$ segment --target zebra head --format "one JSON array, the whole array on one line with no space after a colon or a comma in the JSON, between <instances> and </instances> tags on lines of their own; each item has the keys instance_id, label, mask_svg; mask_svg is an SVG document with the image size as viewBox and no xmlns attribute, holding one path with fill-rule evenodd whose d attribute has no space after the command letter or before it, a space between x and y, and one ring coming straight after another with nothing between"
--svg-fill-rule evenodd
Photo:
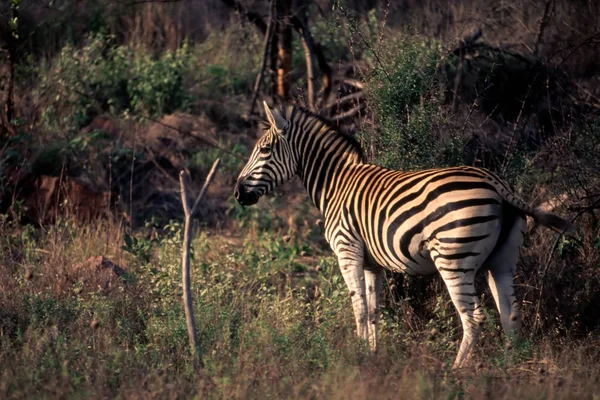
<instances>
[{"instance_id":1,"label":"zebra head","mask_svg":"<svg viewBox=\"0 0 600 400\"><path fill-rule=\"evenodd\" d=\"M289 142L290 121L286 120L277 110L271 110L264 101L268 126L265 133L257 142L247 163L239 175L234 192L235 199L243 206L256 204L261 196L271 191L276 187L291 179L297 173L297 164Z\"/></svg>"}]
</instances>

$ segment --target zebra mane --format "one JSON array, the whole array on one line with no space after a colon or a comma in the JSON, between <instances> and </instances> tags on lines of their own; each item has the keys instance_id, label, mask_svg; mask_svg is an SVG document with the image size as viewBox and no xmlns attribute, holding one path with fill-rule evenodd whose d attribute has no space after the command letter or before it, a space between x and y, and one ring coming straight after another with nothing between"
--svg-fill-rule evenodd
<instances>
[{"instance_id":1,"label":"zebra mane","mask_svg":"<svg viewBox=\"0 0 600 400\"><path fill-rule=\"evenodd\" d=\"M291 105L284 108L278 106L274 109L288 120L293 121L298 120L300 115L306 116L313 120L317 121L320 127L325 127L333 134L341 136L359 155L360 159L364 161L365 159L363 150L357 139L353 136L345 132L339 131L338 128L333 126L331 122L324 117L302 107L294 105ZM263 120L259 122L262 129L266 131L271 128L270 122Z\"/></svg>"}]
</instances>

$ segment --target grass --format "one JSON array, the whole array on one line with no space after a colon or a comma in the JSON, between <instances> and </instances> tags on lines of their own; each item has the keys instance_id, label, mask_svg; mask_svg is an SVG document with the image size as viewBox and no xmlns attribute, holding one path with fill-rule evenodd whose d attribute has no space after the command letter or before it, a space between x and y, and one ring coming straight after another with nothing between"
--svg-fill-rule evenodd
<instances>
[{"instance_id":1,"label":"grass","mask_svg":"<svg viewBox=\"0 0 600 400\"><path fill-rule=\"evenodd\" d=\"M193 284L200 343L206 366L201 375L193 372L180 296L180 259L181 226L175 222L159 233L150 227L134 236L136 245L124 238L120 224L106 221L81 227L69 221L63 221L42 231L4 224L2 239L0 310L0 363L4 366L0 378L0 396L4 398L108 397L291 398L395 398L402 392L404 398L477 398L481 396L539 398L590 398L600 390L597 371L600 366L597 340L576 340L528 337L524 348L514 352L512 363L507 363L497 334L488 332L477 352L472 366L458 372L447 369L456 352L457 330L442 330L433 338L427 330L411 329L384 310L380 328L381 352L371 356L355 338L353 318L345 285L329 252L317 245L307 245L301 234L288 240L251 224L240 237L202 231L193 242ZM100 284L105 279L91 267L83 275L81 262L100 253L126 269L122 278L111 276L112 287ZM437 318L449 318L441 298ZM488 326L486 332L498 327Z\"/></svg>"}]
</instances>

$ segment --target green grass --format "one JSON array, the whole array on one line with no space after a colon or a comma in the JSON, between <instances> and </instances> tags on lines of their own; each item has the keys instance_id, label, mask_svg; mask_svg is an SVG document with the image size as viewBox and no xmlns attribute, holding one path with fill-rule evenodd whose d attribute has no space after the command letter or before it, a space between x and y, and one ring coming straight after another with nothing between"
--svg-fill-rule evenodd
<instances>
[{"instance_id":1,"label":"green grass","mask_svg":"<svg viewBox=\"0 0 600 400\"><path fill-rule=\"evenodd\" d=\"M486 368L451 372L447 367L454 357L459 336L455 314L449 314L444 296L433 310L437 318L422 330L410 328L384 308L380 329L381 351L373 356L355 339L353 318L347 291L334 259L326 249L305 243L305 237L297 236L288 240L255 226L238 237L200 233L193 242L193 292L199 339L205 365L202 375L193 372L181 300L180 277L181 224L173 223L157 235L150 226L126 240L117 224L105 222L91 226L78 226L65 221L46 231L4 226L2 241L2 276L0 303L0 363L4 366L0 378L0 396L4 398L37 397L136 397L281 398L361 398L367 395L393 399L401 390L406 398L446 397L451 398L477 397L488 392L530 398L565 398L597 392L598 347L591 341L558 343L531 338L507 365L502 346L495 342L496 334L489 332L475 356ZM115 277L109 290L95 285L96 272L77 276L81 261L101 253L127 270L125 281ZM439 330L437 337L428 336L432 326ZM13 257L18 248L27 250L19 257ZM75 282L64 277L80 277Z\"/></svg>"}]
</instances>

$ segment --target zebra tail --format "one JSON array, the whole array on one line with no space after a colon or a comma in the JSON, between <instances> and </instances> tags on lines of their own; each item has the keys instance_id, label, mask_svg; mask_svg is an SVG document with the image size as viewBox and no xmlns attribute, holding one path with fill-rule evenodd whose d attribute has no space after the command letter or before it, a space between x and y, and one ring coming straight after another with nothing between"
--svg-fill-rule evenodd
<instances>
[{"instance_id":1,"label":"zebra tail","mask_svg":"<svg viewBox=\"0 0 600 400\"><path fill-rule=\"evenodd\" d=\"M541 225L552 228L560 232L577 233L577 228L573 223L554 214L537 209L534 208L528 205L513 193L507 191L501 186L498 191L505 201L533 218L535 222Z\"/></svg>"},{"instance_id":2,"label":"zebra tail","mask_svg":"<svg viewBox=\"0 0 600 400\"><path fill-rule=\"evenodd\" d=\"M537 223L547 227L551 227L557 230L562 232L575 233L577 230L575 225L569 221L549 212L545 212L540 210L533 210L533 213L530 214Z\"/></svg>"}]
</instances>

